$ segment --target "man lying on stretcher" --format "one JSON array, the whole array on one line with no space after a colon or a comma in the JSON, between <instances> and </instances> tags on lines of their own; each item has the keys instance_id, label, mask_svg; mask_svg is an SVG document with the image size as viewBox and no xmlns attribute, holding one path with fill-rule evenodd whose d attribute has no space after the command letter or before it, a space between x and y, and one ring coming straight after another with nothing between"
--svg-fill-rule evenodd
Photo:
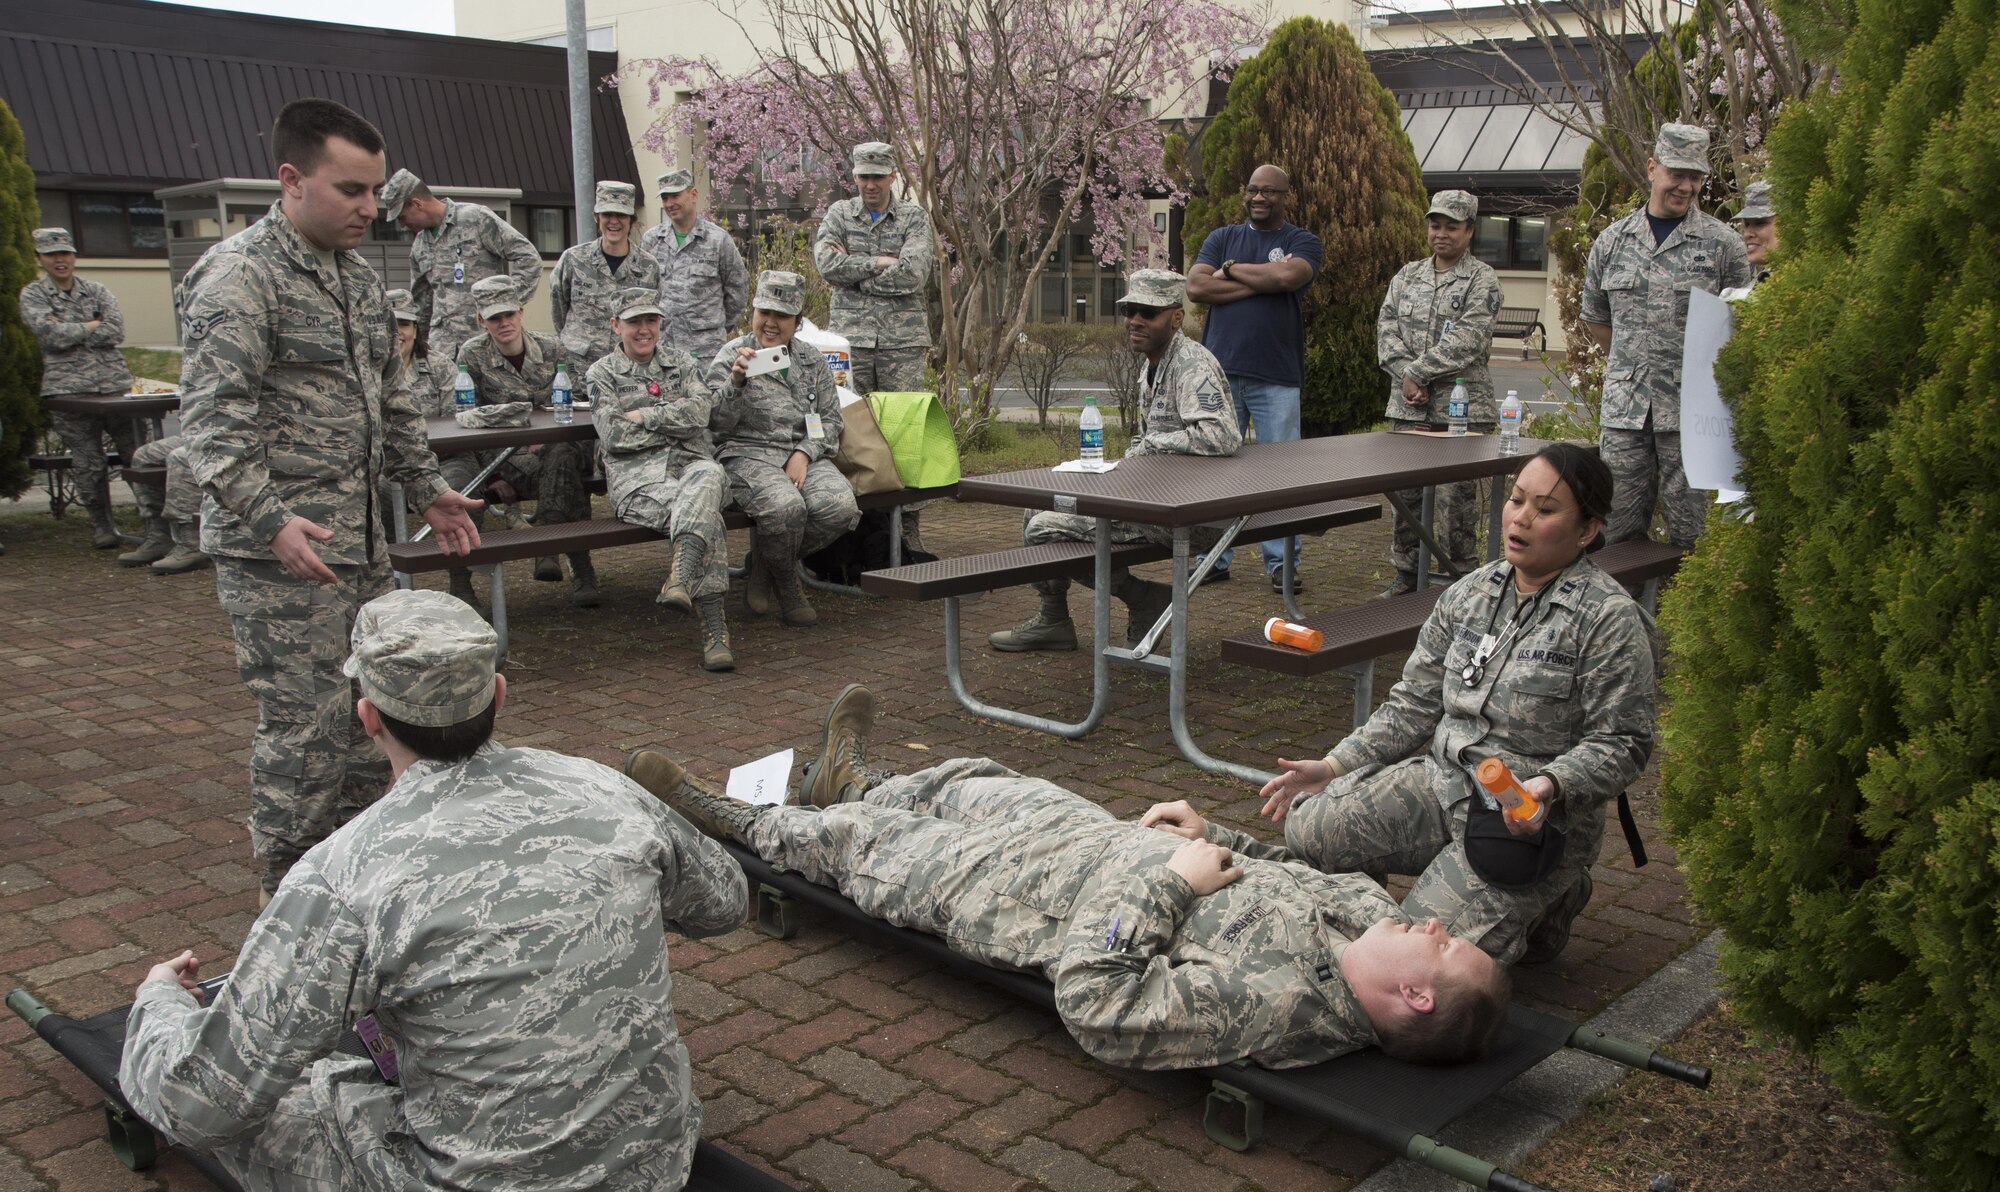
<instances>
[{"instance_id":1,"label":"man lying on stretcher","mask_svg":"<svg viewBox=\"0 0 2000 1192\"><path fill-rule=\"evenodd\" d=\"M1388 893L1366 876L1321 874L1274 846L1204 820L1185 801L1157 805L1136 824L1122 823L1078 795L983 759L957 759L911 775L889 775L864 766L874 698L859 685L846 688L829 712L823 748L791 806L754 806L718 794L657 750L641 749L629 759L626 773L706 832L741 842L767 860L840 890L870 916L942 937L958 952L993 966L1042 971L1053 982L1059 1013L1084 1050L1111 1064L1154 1069L1212 1066L1244 1059L1275 1068L1312 1064L1377 1043L1391 1056L1416 1062L1451 1063L1480 1058L1503 1022L1511 982L1489 956L1430 922L1413 924Z\"/></svg>"}]
</instances>

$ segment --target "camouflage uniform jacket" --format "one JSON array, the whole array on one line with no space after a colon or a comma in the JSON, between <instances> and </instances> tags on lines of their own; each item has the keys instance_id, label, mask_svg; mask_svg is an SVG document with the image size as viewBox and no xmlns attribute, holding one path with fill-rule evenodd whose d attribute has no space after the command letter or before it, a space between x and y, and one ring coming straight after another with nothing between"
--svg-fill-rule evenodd
<instances>
[{"instance_id":1,"label":"camouflage uniform jacket","mask_svg":"<svg viewBox=\"0 0 2000 1192\"><path fill-rule=\"evenodd\" d=\"M628 491L655 481L678 478L682 469L696 460L714 460L715 453L708 427L713 415L714 399L692 357L660 347L648 363L634 363L622 350L600 359L587 373L587 388L592 400L592 417L604 455L609 494L614 508ZM624 412L642 410L646 420L639 425L624 419Z\"/></svg>"},{"instance_id":2,"label":"camouflage uniform jacket","mask_svg":"<svg viewBox=\"0 0 2000 1192\"><path fill-rule=\"evenodd\" d=\"M114 295L103 285L76 276L66 292L44 275L29 283L18 293L21 318L34 334L43 356L42 396L123 394L129 390L132 378L118 347L124 337L122 314ZM101 326L88 331L83 324L98 320Z\"/></svg>"},{"instance_id":3,"label":"camouflage uniform jacket","mask_svg":"<svg viewBox=\"0 0 2000 1192\"><path fill-rule=\"evenodd\" d=\"M717 459L746 458L759 460L783 467L794 450L805 454L809 463L836 456L843 426L834 375L823 354L810 345L794 339L792 365L782 374L770 373L748 379L740 389L732 384L731 367L740 348L758 346L754 336L745 335L725 343L709 367L705 382L716 396L711 429L717 441ZM807 414L818 412L823 434L816 440L808 434Z\"/></svg>"},{"instance_id":4,"label":"camouflage uniform jacket","mask_svg":"<svg viewBox=\"0 0 2000 1192\"><path fill-rule=\"evenodd\" d=\"M423 416L394 346L385 292L376 274L356 251L337 253L338 278L330 277L277 203L263 220L207 250L183 283L182 419L192 477L207 495L202 518L202 549L210 554L271 559L270 543L291 516L300 516L334 532L316 551L329 564L360 564L381 556L385 548L383 517L375 502L384 480L403 483L414 508L423 509L447 488L427 441Z\"/></svg>"},{"instance_id":5,"label":"camouflage uniform jacket","mask_svg":"<svg viewBox=\"0 0 2000 1192\"><path fill-rule=\"evenodd\" d=\"M456 413L455 388L456 366L441 356L427 352L421 356L414 356L406 371L409 372L413 398L421 413L427 417L447 416Z\"/></svg>"},{"instance_id":6,"label":"camouflage uniform jacket","mask_svg":"<svg viewBox=\"0 0 2000 1192\"><path fill-rule=\"evenodd\" d=\"M1464 377L1469 397L1469 420L1476 423L1497 423L1498 411L1488 366L1493 321L1503 303L1499 277L1490 266L1467 252L1448 271L1437 273L1429 257L1405 265L1392 279L1378 317L1378 361L1391 377L1386 417L1399 420L1428 421L1444 419L1450 392L1458 378ZM1423 385L1431 400L1428 406L1411 406L1403 399L1401 381L1408 375Z\"/></svg>"},{"instance_id":7,"label":"camouflage uniform jacket","mask_svg":"<svg viewBox=\"0 0 2000 1192\"><path fill-rule=\"evenodd\" d=\"M541 281L541 255L529 239L487 207L445 199L445 214L439 225L416 234L411 249L411 294L418 314L428 322L430 346L446 354L481 330L470 288L488 276L509 275L516 285L516 300L526 305Z\"/></svg>"},{"instance_id":8,"label":"camouflage uniform jacket","mask_svg":"<svg viewBox=\"0 0 2000 1192\"><path fill-rule=\"evenodd\" d=\"M1158 366L1143 365L1139 383L1145 407L1143 434L1129 445L1127 456L1159 453L1225 456L1234 455L1243 443L1229 386L1219 362L1205 347L1176 332Z\"/></svg>"},{"instance_id":9,"label":"camouflage uniform jacket","mask_svg":"<svg viewBox=\"0 0 2000 1192\"><path fill-rule=\"evenodd\" d=\"M628 244L628 254L616 274L611 271L599 238L565 250L550 277L550 304L553 324L573 362L572 371L594 364L598 359L619 350L619 340L609 321L616 313L618 293L625 287L660 288L659 262L644 248Z\"/></svg>"},{"instance_id":10,"label":"camouflage uniform jacket","mask_svg":"<svg viewBox=\"0 0 2000 1192\"><path fill-rule=\"evenodd\" d=\"M671 225L665 222L647 230L642 236L639 249L657 262L661 303L663 311L662 347L705 356L737 326L748 300L749 278L738 247L725 229L709 220L696 220L684 244L676 244Z\"/></svg>"},{"instance_id":11,"label":"camouflage uniform jacket","mask_svg":"<svg viewBox=\"0 0 2000 1192\"><path fill-rule=\"evenodd\" d=\"M573 390L583 385L582 370L577 361L554 335L543 332L523 331L524 358L519 372L509 363L489 333L482 332L463 343L458 351L457 365L466 369L473 381L478 405L494 405L512 402L526 402L538 406L549 406L558 365L567 365Z\"/></svg>"},{"instance_id":12,"label":"camouflage uniform jacket","mask_svg":"<svg viewBox=\"0 0 2000 1192\"><path fill-rule=\"evenodd\" d=\"M700 1113L673 1015L666 932L713 936L743 924L748 894L742 871L724 851L635 784L594 761L489 742L463 764L416 761L380 800L300 860L250 931L228 982L207 1008L167 981L142 985L131 1017L119 1080L143 1115L181 1142L207 1150L256 1129L295 1082L323 1079L309 1067L335 1047L358 1015L372 1013L399 1055L401 1090L374 1114L341 1099L333 1122L356 1166L351 1187L678 1188L698 1137Z\"/></svg>"},{"instance_id":13,"label":"camouflage uniform jacket","mask_svg":"<svg viewBox=\"0 0 2000 1192\"><path fill-rule=\"evenodd\" d=\"M1604 229L1590 251L1581 300L1581 319L1612 327L1611 341L1604 377L1601 423L1607 429L1648 430L1660 432L1679 432L1681 367L1690 289L1699 288L1718 295L1725 289L1750 284L1753 274L1742 239L1727 225L1702 211L1692 209L1665 241L1656 246L1644 207Z\"/></svg>"},{"instance_id":14,"label":"camouflage uniform jacket","mask_svg":"<svg viewBox=\"0 0 2000 1192\"><path fill-rule=\"evenodd\" d=\"M871 221L859 196L832 203L821 222L815 245L814 264L832 288L829 326L859 348L899 349L928 347L931 343L926 297L936 252L929 217L919 205L905 201L893 201L880 218ZM895 266L885 270L873 260L880 255L898 258Z\"/></svg>"},{"instance_id":15,"label":"camouflage uniform jacket","mask_svg":"<svg viewBox=\"0 0 2000 1192\"><path fill-rule=\"evenodd\" d=\"M1342 767L1344 785L1428 747L1430 761L1442 777L1436 793L1447 808L1476 791L1471 770L1486 757L1499 756L1522 780L1543 773L1558 784L1557 827L1597 811L1635 780L1653 752L1658 644L1651 619L1616 581L1583 556L1524 602L1516 598L1512 567L1503 560L1485 565L1449 588L1428 617L1398 683L1364 726L1339 743L1328 756ZM1463 679L1482 637L1491 632L1501 641L1473 686ZM1525 628L1511 630L1518 612L1526 614Z\"/></svg>"}]
</instances>

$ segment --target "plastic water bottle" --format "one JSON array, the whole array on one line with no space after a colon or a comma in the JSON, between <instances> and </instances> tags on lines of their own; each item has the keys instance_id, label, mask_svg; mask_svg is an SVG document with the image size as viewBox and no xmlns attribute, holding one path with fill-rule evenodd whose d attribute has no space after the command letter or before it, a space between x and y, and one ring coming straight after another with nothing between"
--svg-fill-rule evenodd
<instances>
[{"instance_id":1,"label":"plastic water bottle","mask_svg":"<svg viewBox=\"0 0 2000 1192\"><path fill-rule=\"evenodd\" d=\"M1102 415L1097 406L1095 395L1086 395L1079 422L1080 444L1080 459L1087 464L1101 464L1104 459L1104 425Z\"/></svg>"},{"instance_id":2,"label":"plastic water bottle","mask_svg":"<svg viewBox=\"0 0 2000 1192\"><path fill-rule=\"evenodd\" d=\"M1447 410L1450 434L1454 436L1466 436L1469 428L1469 397L1463 378L1459 376L1449 396Z\"/></svg>"},{"instance_id":3,"label":"plastic water bottle","mask_svg":"<svg viewBox=\"0 0 2000 1192\"><path fill-rule=\"evenodd\" d=\"M1499 409L1499 438L1498 453L1503 456L1514 456L1520 453L1521 428L1525 411L1516 391L1509 389Z\"/></svg>"},{"instance_id":4,"label":"plastic water bottle","mask_svg":"<svg viewBox=\"0 0 2000 1192\"><path fill-rule=\"evenodd\" d=\"M572 387L565 363L559 363L552 388L552 398L553 420L558 425L571 425L574 421L574 413Z\"/></svg>"},{"instance_id":5,"label":"plastic water bottle","mask_svg":"<svg viewBox=\"0 0 2000 1192\"><path fill-rule=\"evenodd\" d=\"M460 366L457 371L455 383L455 402L456 410L461 413L471 410L477 406L477 397L473 382L466 367Z\"/></svg>"}]
</instances>

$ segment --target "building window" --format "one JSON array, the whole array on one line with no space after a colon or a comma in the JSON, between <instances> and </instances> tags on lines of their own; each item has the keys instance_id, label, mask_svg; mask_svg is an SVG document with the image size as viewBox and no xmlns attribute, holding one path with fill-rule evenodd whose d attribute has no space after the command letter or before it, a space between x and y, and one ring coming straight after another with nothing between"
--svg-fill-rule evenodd
<instances>
[{"instance_id":1,"label":"building window","mask_svg":"<svg viewBox=\"0 0 2000 1192\"><path fill-rule=\"evenodd\" d=\"M536 206L515 204L510 209L510 220L535 246L544 257L557 257L574 243L574 230L570 207Z\"/></svg>"},{"instance_id":2,"label":"building window","mask_svg":"<svg viewBox=\"0 0 2000 1192\"><path fill-rule=\"evenodd\" d=\"M1546 268L1546 243L1548 219L1538 216L1481 216L1478 220L1473 249L1475 257L1498 269L1521 270L1541 270Z\"/></svg>"},{"instance_id":3,"label":"building window","mask_svg":"<svg viewBox=\"0 0 2000 1192\"><path fill-rule=\"evenodd\" d=\"M37 195L43 225L69 228L80 255L102 257L165 257L167 252L167 227L163 202L148 194L109 192L71 192L38 190Z\"/></svg>"},{"instance_id":4,"label":"building window","mask_svg":"<svg viewBox=\"0 0 2000 1192\"><path fill-rule=\"evenodd\" d=\"M40 226L70 228L73 220L68 192L38 189L36 193L40 211Z\"/></svg>"}]
</instances>

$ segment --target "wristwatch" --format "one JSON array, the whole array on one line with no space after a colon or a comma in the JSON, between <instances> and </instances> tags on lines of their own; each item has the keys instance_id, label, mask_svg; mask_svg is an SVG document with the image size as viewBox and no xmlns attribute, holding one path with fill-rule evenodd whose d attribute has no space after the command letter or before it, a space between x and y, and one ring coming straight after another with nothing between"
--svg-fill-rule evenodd
<instances>
[{"instance_id":1,"label":"wristwatch","mask_svg":"<svg viewBox=\"0 0 2000 1192\"><path fill-rule=\"evenodd\" d=\"M1234 280L1231 277L1231 269L1237 262L1233 259L1227 259L1222 265L1219 271L1220 275L1227 279Z\"/></svg>"}]
</instances>

